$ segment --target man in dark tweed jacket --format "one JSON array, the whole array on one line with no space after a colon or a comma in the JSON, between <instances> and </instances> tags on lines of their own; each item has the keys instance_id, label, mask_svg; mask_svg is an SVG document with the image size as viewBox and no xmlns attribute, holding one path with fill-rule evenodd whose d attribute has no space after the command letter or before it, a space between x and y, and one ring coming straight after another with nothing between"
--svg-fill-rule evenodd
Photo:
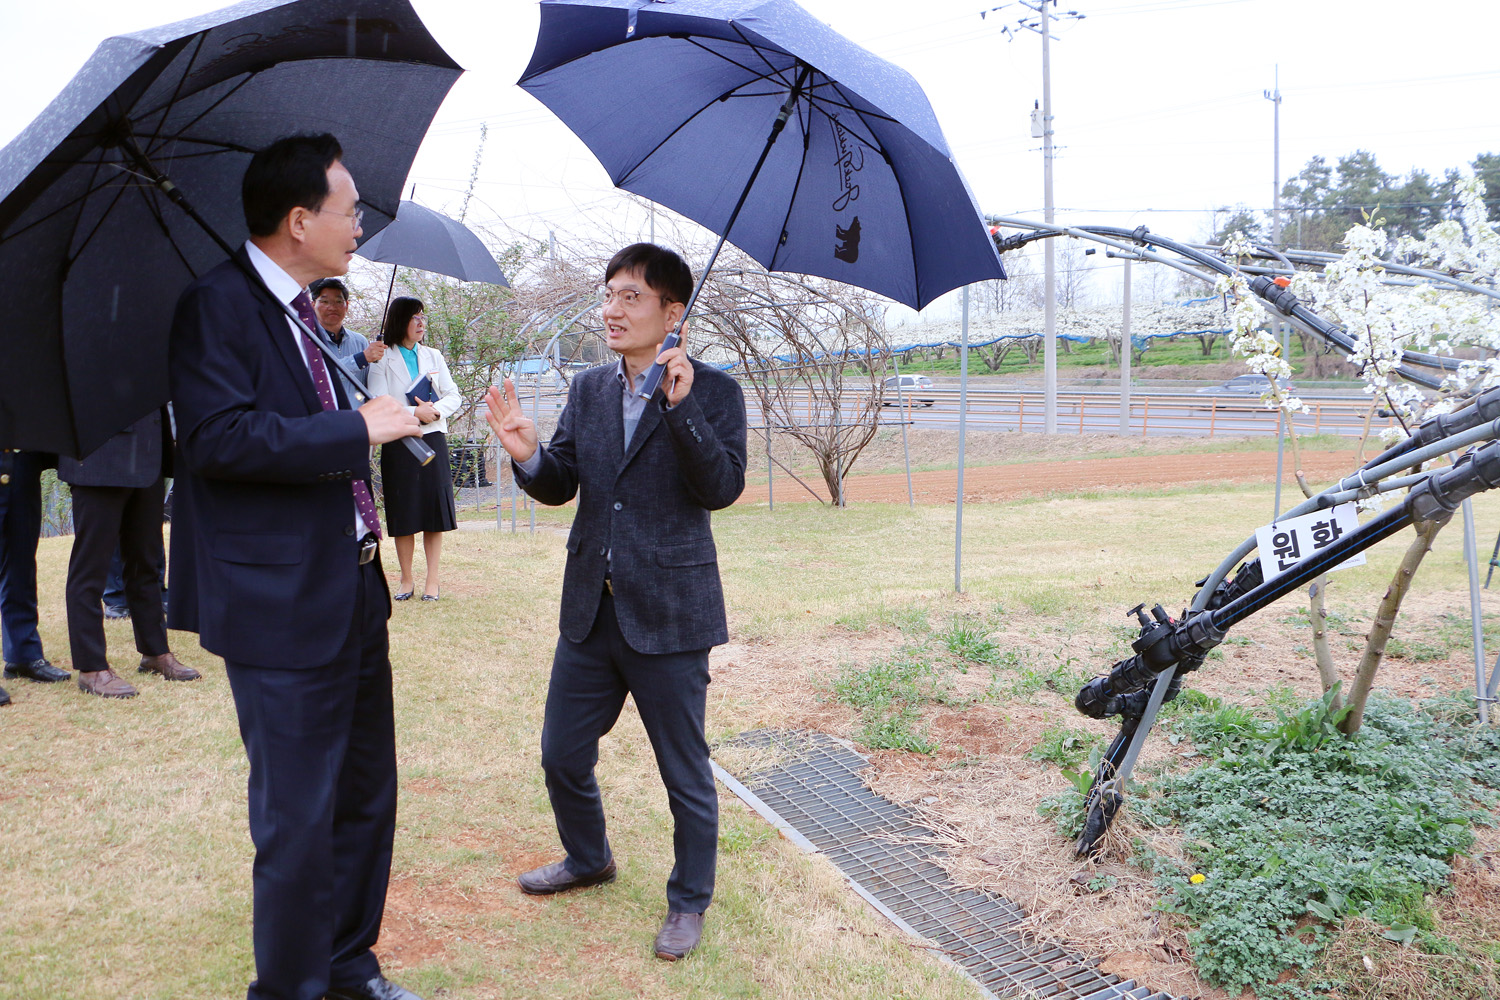
<instances>
[{"instance_id":1,"label":"man in dark tweed jacket","mask_svg":"<svg viewBox=\"0 0 1500 1000\"><path fill-rule=\"evenodd\" d=\"M551 442L539 448L535 423L523 413L511 382L488 392L488 422L515 465L517 481L534 499L553 506L580 498L568 542L560 624L542 731L542 766L566 858L519 876L522 890L540 895L609 882L616 874L594 771L600 739L616 722L627 693L633 696L657 758L674 819L675 864L667 885L668 915L655 942L656 955L669 961L683 957L698 943L714 884L717 838L717 799L704 730L709 647L727 642L725 610L709 514L736 501L745 486L746 426L743 393L731 376L690 359L681 347L657 354L664 338L681 320L692 289L692 272L677 254L644 242L622 249L608 264L601 305L608 346L621 356L616 364L589 369L575 379ZM650 400L640 397L646 372L656 359L667 367L660 389Z\"/></svg>"}]
</instances>

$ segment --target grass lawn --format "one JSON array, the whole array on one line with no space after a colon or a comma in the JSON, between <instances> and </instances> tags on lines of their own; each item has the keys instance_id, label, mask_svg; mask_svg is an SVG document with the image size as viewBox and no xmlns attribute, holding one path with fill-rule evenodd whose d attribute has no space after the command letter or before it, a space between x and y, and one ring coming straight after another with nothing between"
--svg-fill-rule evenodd
<instances>
[{"instance_id":1,"label":"grass lawn","mask_svg":"<svg viewBox=\"0 0 1500 1000\"><path fill-rule=\"evenodd\" d=\"M968 981L901 937L846 888L828 863L799 854L731 796L723 795L718 889L702 950L687 962L664 964L650 955L671 861L670 817L647 741L631 706L603 745L599 772L622 876L615 885L548 900L521 896L514 875L559 856L538 762L538 738L563 565L563 532L572 511L539 510L537 534L479 531L452 532L445 543L443 602L399 606L391 625L402 793L383 954L391 976L426 997L618 997L952 998L976 996ZM232 998L250 978L250 847L245 822L245 764L223 667L184 633L172 634L176 653L207 676L193 685L143 680L141 697L124 703L87 698L70 685L6 684L16 701L0 715L0 998ZM841 511L811 504L731 509L715 516L734 645L784 653L787 679L806 679L800 650L918 609L935 617L996 605L1016 614L1045 649L1076 648L1082 670L1107 667L1126 608L1144 600L1177 608L1224 553L1270 515L1270 488L1206 488L1182 492L1063 497L965 508L965 595L953 595L953 507L864 506ZM710 687L709 738L786 720L764 690L727 680ZM68 664L62 596L69 538L41 543L43 640L54 662ZM1338 598L1372 609L1399 557L1399 544L1386 543L1361 567L1337 575ZM1459 590L1465 574L1456 524L1442 534L1414 589ZM109 625L111 656L118 665L133 663L129 626ZM1500 496L1477 501L1481 533L1500 527Z\"/></svg>"}]
</instances>

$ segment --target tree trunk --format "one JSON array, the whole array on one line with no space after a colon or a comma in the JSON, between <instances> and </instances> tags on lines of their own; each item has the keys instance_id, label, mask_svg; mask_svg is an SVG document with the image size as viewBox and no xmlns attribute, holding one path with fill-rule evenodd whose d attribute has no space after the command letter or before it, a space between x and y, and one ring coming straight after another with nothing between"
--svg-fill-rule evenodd
<instances>
[{"instance_id":1,"label":"tree trunk","mask_svg":"<svg viewBox=\"0 0 1500 1000\"><path fill-rule=\"evenodd\" d=\"M1416 524L1417 535L1408 548L1377 611L1349 698L1350 711L1338 727L1345 735L1354 735L1361 726L1367 700L1380 665L1402 601L1409 589L1411 581L1425 554L1431 550L1433 540L1447 520L1434 520Z\"/></svg>"},{"instance_id":2,"label":"tree trunk","mask_svg":"<svg viewBox=\"0 0 1500 1000\"><path fill-rule=\"evenodd\" d=\"M1323 694L1327 695L1340 681L1327 639L1326 591L1328 583L1328 575L1324 574L1317 579L1310 589L1310 616L1313 628L1313 646ZM1342 707L1342 695L1335 694L1330 708L1336 712Z\"/></svg>"}]
</instances>

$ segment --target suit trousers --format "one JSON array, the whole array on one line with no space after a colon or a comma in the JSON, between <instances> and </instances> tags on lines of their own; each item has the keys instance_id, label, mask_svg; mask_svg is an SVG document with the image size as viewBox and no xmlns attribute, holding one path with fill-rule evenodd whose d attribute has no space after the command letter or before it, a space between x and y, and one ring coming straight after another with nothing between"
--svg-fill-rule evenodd
<instances>
[{"instance_id":1,"label":"suit trousers","mask_svg":"<svg viewBox=\"0 0 1500 1000\"><path fill-rule=\"evenodd\" d=\"M0 645L5 663L29 663L44 656L38 629L36 554L40 534L42 509L40 492L41 458L37 453L15 452L8 485L0 485Z\"/></svg>"},{"instance_id":2,"label":"suit trousers","mask_svg":"<svg viewBox=\"0 0 1500 1000\"><path fill-rule=\"evenodd\" d=\"M253 942L257 977L248 990L248 1000L320 1000L328 989L362 984L379 974L379 964L371 950L379 935L390 871L397 805L397 778L387 622L390 605L379 558L360 568L359 591L345 643L332 663L309 669L276 669L225 662L249 764L249 827L256 854L253 869Z\"/></svg>"},{"instance_id":3,"label":"suit trousers","mask_svg":"<svg viewBox=\"0 0 1500 1000\"><path fill-rule=\"evenodd\" d=\"M144 655L162 655L169 650L159 591L156 560L162 537L162 516L165 482L159 478L152 486L143 488L72 485L75 538L69 562L66 590L67 620L73 668L83 673L108 669L101 600L113 552L118 544L122 556L126 594L137 650Z\"/></svg>"},{"instance_id":4,"label":"suit trousers","mask_svg":"<svg viewBox=\"0 0 1500 1000\"><path fill-rule=\"evenodd\" d=\"M718 822L718 802L705 735L706 693L709 677L707 649L667 654L643 654L632 649L621 635L611 595L603 595L593 627L582 643L559 636L548 690L542 736L542 766L568 870L586 876L602 870L612 859L595 769L599 741L616 723L627 693L633 697L654 752L673 816L675 863L666 887L670 911L702 914L708 908L714 888Z\"/></svg>"}]
</instances>

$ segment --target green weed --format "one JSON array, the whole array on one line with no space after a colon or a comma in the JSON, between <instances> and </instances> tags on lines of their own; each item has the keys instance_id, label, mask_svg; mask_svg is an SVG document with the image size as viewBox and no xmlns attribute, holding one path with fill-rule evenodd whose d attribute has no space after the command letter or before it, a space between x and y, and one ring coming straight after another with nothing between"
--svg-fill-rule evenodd
<instances>
[{"instance_id":1,"label":"green weed","mask_svg":"<svg viewBox=\"0 0 1500 1000\"><path fill-rule=\"evenodd\" d=\"M1076 768L1088 758L1090 751L1100 745L1100 740L1092 734L1080 729L1073 729L1065 725L1054 725L1044 730L1040 741L1027 755L1030 759L1050 762L1065 768Z\"/></svg>"}]
</instances>

